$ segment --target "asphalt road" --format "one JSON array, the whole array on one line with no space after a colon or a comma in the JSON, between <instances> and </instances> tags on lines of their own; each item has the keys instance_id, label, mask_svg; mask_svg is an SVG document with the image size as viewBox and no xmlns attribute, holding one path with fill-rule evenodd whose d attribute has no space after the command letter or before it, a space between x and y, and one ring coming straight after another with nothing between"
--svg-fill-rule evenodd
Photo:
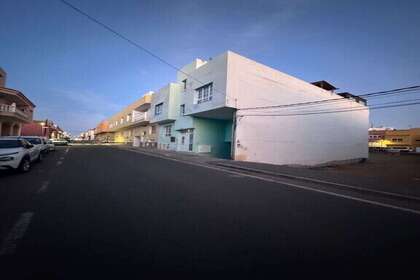
<instances>
[{"instance_id":1,"label":"asphalt road","mask_svg":"<svg viewBox=\"0 0 420 280\"><path fill-rule=\"evenodd\" d=\"M0 173L0 279L136 279L140 276L151 278L169 277L220 278L254 278L258 279L309 276L330 276L338 279L396 273L400 278L405 274L416 270L420 252L420 215L296 188L276 183L153 157L111 147L97 146L75 146L68 149L60 148L26 174Z\"/></svg>"}]
</instances>

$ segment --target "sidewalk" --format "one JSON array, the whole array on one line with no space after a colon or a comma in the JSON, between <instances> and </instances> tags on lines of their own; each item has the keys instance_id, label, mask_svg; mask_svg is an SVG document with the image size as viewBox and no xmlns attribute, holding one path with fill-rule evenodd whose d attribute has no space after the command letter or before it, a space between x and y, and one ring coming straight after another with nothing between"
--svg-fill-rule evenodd
<instances>
[{"instance_id":1,"label":"sidewalk","mask_svg":"<svg viewBox=\"0 0 420 280\"><path fill-rule=\"evenodd\" d=\"M342 184L379 191L419 197L420 199L420 156L416 155L400 155L376 153L371 153L368 161L364 163L352 164L328 167L297 167L249 162L235 161L227 159L214 158L204 154L197 154L186 152L180 152L152 149L126 147L131 150L137 150L183 161L213 165L241 171L259 173L267 175L273 175L281 177L304 177L308 179L320 180L335 183Z\"/></svg>"}]
</instances>

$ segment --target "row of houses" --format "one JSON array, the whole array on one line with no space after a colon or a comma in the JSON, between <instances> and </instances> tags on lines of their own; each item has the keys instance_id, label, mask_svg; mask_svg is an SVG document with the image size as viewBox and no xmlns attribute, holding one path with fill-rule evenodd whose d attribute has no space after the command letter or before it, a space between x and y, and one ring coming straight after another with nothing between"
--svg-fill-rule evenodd
<instances>
[{"instance_id":1,"label":"row of houses","mask_svg":"<svg viewBox=\"0 0 420 280\"><path fill-rule=\"evenodd\" d=\"M159 149L208 154L213 156L238 160L282 164L296 164L311 165L337 161L359 160L368 157L368 136L369 112L366 106L366 101L349 93L335 94L336 88L327 82L308 83L230 51L207 60L197 59L177 71L176 79L158 90L145 93L142 97L116 114L98 124L95 130L95 139L100 142L130 143L135 146L154 147ZM312 114L319 109L337 111L327 114ZM349 108L356 109L343 113L338 111ZM327 100L332 101L316 105L319 100Z\"/></svg>"},{"instance_id":2,"label":"row of houses","mask_svg":"<svg viewBox=\"0 0 420 280\"><path fill-rule=\"evenodd\" d=\"M38 136L53 139L60 139L68 136L68 134L55 123L51 120L47 119L43 120L33 120L33 116L35 107L35 104L30 100L20 91L6 87L7 73L0 67L0 136Z\"/></svg>"},{"instance_id":3,"label":"row of houses","mask_svg":"<svg viewBox=\"0 0 420 280\"><path fill-rule=\"evenodd\" d=\"M398 129L391 128L387 127L380 127L376 128L369 128L369 147L372 149L396 149L405 150L420 151L420 128Z\"/></svg>"}]
</instances>

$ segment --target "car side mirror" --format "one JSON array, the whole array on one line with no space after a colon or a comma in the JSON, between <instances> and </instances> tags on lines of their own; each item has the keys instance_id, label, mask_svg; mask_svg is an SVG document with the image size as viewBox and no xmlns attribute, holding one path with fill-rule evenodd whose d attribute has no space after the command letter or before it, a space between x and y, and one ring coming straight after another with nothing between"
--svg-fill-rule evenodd
<instances>
[{"instance_id":1,"label":"car side mirror","mask_svg":"<svg viewBox=\"0 0 420 280\"><path fill-rule=\"evenodd\" d=\"M29 149L33 147L34 147L34 145L29 143L26 145L27 150L28 149Z\"/></svg>"}]
</instances>

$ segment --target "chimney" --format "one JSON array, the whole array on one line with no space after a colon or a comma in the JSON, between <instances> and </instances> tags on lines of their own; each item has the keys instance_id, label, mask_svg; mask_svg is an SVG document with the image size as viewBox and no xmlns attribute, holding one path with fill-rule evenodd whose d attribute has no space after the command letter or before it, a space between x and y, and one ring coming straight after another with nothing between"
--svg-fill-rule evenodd
<instances>
[{"instance_id":1,"label":"chimney","mask_svg":"<svg viewBox=\"0 0 420 280\"><path fill-rule=\"evenodd\" d=\"M0 69L0 87L5 87L6 81L6 77L7 75L5 71L1 68Z\"/></svg>"}]
</instances>

